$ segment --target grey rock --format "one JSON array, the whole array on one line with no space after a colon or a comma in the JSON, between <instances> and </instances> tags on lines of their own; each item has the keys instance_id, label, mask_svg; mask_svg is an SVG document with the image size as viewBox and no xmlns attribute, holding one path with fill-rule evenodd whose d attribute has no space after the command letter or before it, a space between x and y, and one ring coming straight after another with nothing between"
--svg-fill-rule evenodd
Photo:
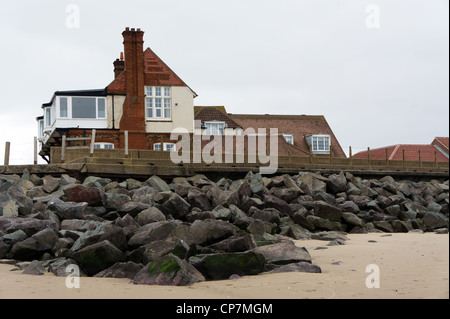
<instances>
[{"instance_id":1,"label":"grey rock","mask_svg":"<svg viewBox=\"0 0 450 319\"><path fill-rule=\"evenodd\" d=\"M107 240L112 244L116 246L119 250L124 251L127 247L127 241L126 236L123 230L119 227L115 225L105 223L92 230L87 231L75 241L71 249L75 252L82 249L87 246L106 240Z\"/></svg>"},{"instance_id":2,"label":"grey rock","mask_svg":"<svg viewBox=\"0 0 450 319\"><path fill-rule=\"evenodd\" d=\"M6 234L0 237L0 241L2 241L7 244L12 246L13 245L18 242L20 242L28 238L27 234L22 230L20 229L10 233Z\"/></svg>"},{"instance_id":3,"label":"grey rock","mask_svg":"<svg viewBox=\"0 0 450 319\"><path fill-rule=\"evenodd\" d=\"M342 232L332 231L325 231L321 232L311 233L311 239L321 240L330 241L338 239L345 241L349 239L346 235L346 234Z\"/></svg>"},{"instance_id":4,"label":"grey rock","mask_svg":"<svg viewBox=\"0 0 450 319\"><path fill-rule=\"evenodd\" d=\"M315 216L322 217L320 218L326 219L332 222L340 222L341 220L342 214L342 210L339 208L335 206L329 204L323 201L315 201L314 204L314 212Z\"/></svg>"},{"instance_id":5,"label":"grey rock","mask_svg":"<svg viewBox=\"0 0 450 319\"><path fill-rule=\"evenodd\" d=\"M243 252L255 248L256 244L254 239L252 235L245 232L239 232L221 241L211 245L207 247L209 248L226 252Z\"/></svg>"},{"instance_id":6,"label":"grey rock","mask_svg":"<svg viewBox=\"0 0 450 319\"><path fill-rule=\"evenodd\" d=\"M162 240L168 238L172 231L176 228L177 224L172 221L161 221L157 222L151 223L141 227L132 232L132 235L128 242L129 246L136 248L139 246L145 245L153 241L158 240Z\"/></svg>"},{"instance_id":7,"label":"grey rock","mask_svg":"<svg viewBox=\"0 0 450 319\"><path fill-rule=\"evenodd\" d=\"M189 212L191 205L176 193L172 193L169 198L163 205L170 213L175 219L180 219L186 216Z\"/></svg>"},{"instance_id":8,"label":"grey rock","mask_svg":"<svg viewBox=\"0 0 450 319\"><path fill-rule=\"evenodd\" d=\"M48 209L54 212L57 216L63 220L66 219L78 219L83 217L83 214L86 209L88 205L86 202L77 203L75 202L65 202L59 199L55 199L48 202Z\"/></svg>"},{"instance_id":9,"label":"grey rock","mask_svg":"<svg viewBox=\"0 0 450 319\"><path fill-rule=\"evenodd\" d=\"M143 268L143 264L138 264L131 261L126 261L128 262L119 262L104 270L94 275L94 277L98 277L119 278L125 278L134 279L137 273Z\"/></svg>"},{"instance_id":10,"label":"grey rock","mask_svg":"<svg viewBox=\"0 0 450 319\"><path fill-rule=\"evenodd\" d=\"M363 220L356 216L355 214L347 212L344 212L342 215L343 220L347 223L354 226L364 227L365 224Z\"/></svg>"},{"instance_id":11,"label":"grey rock","mask_svg":"<svg viewBox=\"0 0 450 319\"><path fill-rule=\"evenodd\" d=\"M205 281L205 277L195 268L186 261L179 258L172 254L169 254L147 264L138 272L133 280L134 284L160 285L181 286L187 286L197 282Z\"/></svg>"},{"instance_id":12,"label":"grey rock","mask_svg":"<svg viewBox=\"0 0 450 319\"><path fill-rule=\"evenodd\" d=\"M425 212L422 221L425 225L428 231L433 230L438 228L447 227L448 229L448 223L449 225L448 219L443 214L434 212Z\"/></svg>"},{"instance_id":13,"label":"grey rock","mask_svg":"<svg viewBox=\"0 0 450 319\"><path fill-rule=\"evenodd\" d=\"M200 255L194 256L189 258L189 263L191 264L203 274L206 279L215 280L227 279L234 274L241 276L248 275L255 275L264 271L265 261L263 256L254 250L244 252L222 253Z\"/></svg>"},{"instance_id":14,"label":"grey rock","mask_svg":"<svg viewBox=\"0 0 450 319\"><path fill-rule=\"evenodd\" d=\"M171 191L170 188L165 181L164 181L159 177L154 175L144 182L144 184L145 184L152 187L158 191L160 192Z\"/></svg>"},{"instance_id":15,"label":"grey rock","mask_svg":"<svg viewBox=\"0 0 450 319\"><path fill-rule=\"evenodd\" d=\"M252 250L252 251L264 256L266 263L269 263L279 265L287 264L295 262L311 262L311 257L307 250L302 247L298 247L291 241L287 241L269 245L260 246Z\"/></svg>"},{"instance_id":16,"label":"grey rock","mask_svg":"<svg viewBox=\"0 0 450 319\"><path fill-rule=\"evenodd\" d=\"M340 231L343 229L343 225L339 222L333 222L326 219L320 218L322 217L314 216L311 215L306 217L307 220L314 225L315 229L327 230L334 231Z\"/></svg>"},{"instance_id":17,"label":"grey rock","mask_svg":"<svg viewBox=\"0 0 450 319\"><path fill-rule=\"evenodd\" d=\"M139 213L135 218L135 219L140 226L155 222L162 221L166 220L166 216L158 209L155 207L151 207L149 208L144 210Z\"/></svg>"},{"instance_id":18,"label":"grey rock","mask_svg":"<svg viewBox=\"0 0 450 319\"><path fill-rule=\"evenodd\" d=\"M338 174L333 174L328 177L328 181L327 185L329 190L334 194L342 192L346 192L347 188L347 180L343 172L342 171Z\"/></svg>"},{"instance_id":19,"label":"grey rock","mask_svg":"<svg viewBox=\"0 0 450 319\"><path fill-rule=\"evenodd\" d=\"M187 200L191 207L197 207L204 211L208 211L212 210L212 206L210 201L209 200L207 195L203 192L195 188L191 188L193 189L190 189L187 195Z\"/></svg>"},{"instance_id":20,"label":"grey rock","mask_svg":"<svg viewBox=\"0 0 450 319\"><path fill-rule=\"evenodd\" d=\"M101 271L113 265L118 262L125 262L126 258L125 254L121 251L114 245L107 240L102 241L85 247L80 250L73 253L72 257L86 272L90 277Z\"/></svg>"},{"instance_id":21,"label":"grey rock","mask_svg":"<svg viewBox=\"0 0 450 319\"><path fill-rule=\"evenodd\" d=\"M13 245L11 249L11 252L13 259L22 260L32 260L40 258L44 253L50 251L56 243L58 239L57 234L53 230L49 228L45 228L28 238L24 240Z\"/></svg>"},{"instance_id":22,"label":"grey rock","mask_svg":"<svg viewBox=\"0 0 450 319\"><path fill-rule=\"evenodd\" d=\"M35 275L43 275L46 271L44 267L42 265L38 260L33 260L25 269L22 273L22 274Z\"/></svg>"},{"instance_id":23,"label":"grey rock","mask_svg":"<svg viewBox=\"0 0 450 319\"><path fill-rule=\"evenodd\" d=\"M278 267L268 272L269 273L274 273L293 272L297 272L316 273L320 273L322 272L320 267L316 265L314 265L308 262L299 262L297 263L292 263Z\"/></svg>"},{"instance_id":24,"label":"grey rock","mask_svg":"<svg viewBox=\"0 0 450 319\"><path fill-rule=\"evenodd\" d=\"M151 207L151 206L152 205L139 202L130 201L122 205L117 211L120 215L120 216L124 216L127 214L131 215L133 218L137 216L142 211Z\"/></svg>"}]
</instances>

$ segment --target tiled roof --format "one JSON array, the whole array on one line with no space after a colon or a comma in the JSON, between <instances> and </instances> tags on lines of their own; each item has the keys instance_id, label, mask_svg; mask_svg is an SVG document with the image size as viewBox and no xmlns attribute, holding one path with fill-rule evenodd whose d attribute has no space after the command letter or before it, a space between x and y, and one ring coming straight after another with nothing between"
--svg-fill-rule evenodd
<instances>
[{"instance_id":1,"label":"tiled roof","mask_svg":"<svg viewBox=\"0 0 450 319\"><path fill-rule=\"evenodd\" d=\"M257 131L258 128L265 128L266 130L272 128L277 128L279 134L292 134L294 137L294 146L304 154L309 154L309 147L304 137L311 134L323 134L330 135L331 140L332 154L335 157L346 157L346 156L334 134L327 122L324 116L306 115L271 115L267 114L263 115L249 114L227 114L245 130L247 128L253 128Z\"/></svg>"},{"instance_id":2,"label":"tiled roof","mask_svg":"<svg viewBox=\"0 0 450 319\"><path fill-rule=\"evenodd\" d=\"M388 151L388 160L403 160L403 149L405 153L405 160L410 161L419 161L419 149L421 154L421 160L424 161L434 162L436 153L437 157L437 161L442 162L448 162L449 160L446 156L442 154L439 150L432 145L424 144L398 144L385 147L373 149L370 149L370 159L379 159L386 160L386 148ZM368 151L363 151L353 155L353 158L360 158L364 159L368 158Z\"/></svg>"},{"instance_id":3,"label":"tiled roof","mask_svg":"<svg viewBox=\"0 0 450 319\"><path fill-rule=\"evenodd\" d=\"M206 121L221 121L226 123L228 128L237 128L242 127L238 123L228 116L225 110L225 107L221 106L194 106L194 120L202 120L202 123Z\"/></svg>"},{"instance_id":4,"label":"tiled roof","mask_svg":"<svg viewBox=\"0 0 450 319\"><path fill-rule=\"evenodd\" d=\"M446 148L445 150L448 154L449 148L449 137L435 137L435 141L439 142L444 148Z\"/></svg>"},{"instance_id":5,"label":"tiled roof","mask_svg":"<svg viewBox=\"0 0 450 319\"><path fill-rule=\"evenodd\" d=\"M148 47L144 52L144 85L151 86L188 86ZM125 94L125 73L128 70L125 70L115 79L106 87L109 93L121 94ZM195 97L197 94L191 89Z\"/></svg>"}]
</instances>

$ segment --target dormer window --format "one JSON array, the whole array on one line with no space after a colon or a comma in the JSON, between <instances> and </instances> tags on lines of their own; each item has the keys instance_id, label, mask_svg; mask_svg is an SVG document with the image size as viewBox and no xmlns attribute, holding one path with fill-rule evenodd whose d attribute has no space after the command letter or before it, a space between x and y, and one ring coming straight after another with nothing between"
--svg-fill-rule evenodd
<instances>
[{"instance_id":1,"label":"dormer window","mask_svg":"<svg viewBox=\"0 0 450 319\"><path fill-rule=\"evenodd\" d=\"M146 120L171 120L171 87L159 87L145 86L146 98Z\"/></svg>"},{"instance_id":2,"label":"dormer window","mask_svg":"<svg viewBox=\"0 0 450 319\"><path fill-rule=\"evenodd\" d=\"M318 134L316 135L311 135L305 136L305 138L307 142L311 147L312 153L315 154L329 154L330 152L330 135Z\"/></svg>"},{"instance_id":3,"label":"dormer window","mask_svg":"<svg viewBox=\"0 0 450 319\"><path fill-rule=\"evenodd\" d=\"M292 134L283 134L283 136L286 142L292 145L294 144L294 138Z\"/></svg>"},{"instance_id":4,"label":"dormer window","mask_svg":"<svg viewBox=\"0 0 450 319\"><path fill-rule=\"evenodd\" d=\"M206 130L206 134L209 135L224 135L224 131L226 123L225 122L217 121L206 121L204 123Z\"/></svg>"}]
</instances>

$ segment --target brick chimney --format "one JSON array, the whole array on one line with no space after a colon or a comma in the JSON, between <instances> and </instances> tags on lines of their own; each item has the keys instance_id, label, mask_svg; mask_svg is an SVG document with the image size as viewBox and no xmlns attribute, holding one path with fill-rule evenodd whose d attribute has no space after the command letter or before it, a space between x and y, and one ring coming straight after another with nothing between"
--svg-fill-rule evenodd
<instances>
[{"instance_id":1,"label":"brick chimney","mask_svg":"<svg viewBox=\"0 0 450 319\"><path fill-rule=\"evenodd\" d=\"M120 74L123 70L124 72L125 67L123 55L123 52L121 52L120 55L120 59L121 60L117 59L113 62L114 68L114 78L117 78Z\"/></svg>"},{"instance_id":2,"label":"brick chimney","mask_svg":"<svg viewBox=\"0 0 450 319\"><path fill-rule=\"evenodd\" d=\"M120 123L120 130L123 131L127 130L129 138L128 143L130 149L145 149L146 145L145 140L145 101L144 76L143 31L136 29L127 27L123 33L123 39L125 58L124 64L125 66L125 88L126 96L123 107L123 114ZM125 142L121 139L121 145Z\"/></svg>"}]
</instances>

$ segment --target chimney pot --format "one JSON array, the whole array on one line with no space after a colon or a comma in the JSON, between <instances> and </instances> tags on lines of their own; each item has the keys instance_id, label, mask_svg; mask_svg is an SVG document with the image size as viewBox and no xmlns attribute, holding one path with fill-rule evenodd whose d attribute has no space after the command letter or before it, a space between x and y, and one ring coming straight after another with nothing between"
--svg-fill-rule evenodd
<instances>
[{"instance_id":1,"label":"chimney pot","mask_svg":"<svg viewBox=\"0 0 450 319\"><path fill-rule=\"evenodd\" d=\"M125 31L129 31L129 27L126 27Z\"/></svg>"},{"instance_id":2,"label":"chimney pot","mask_svg":"<svg viewBox=\"0 0 450 319\"><path fill-rule=\"evenodd\" d=\"M131 32L132 30L134 33L135 29L136 28L131 28Z\"/></svg>"},{"instance_id":3,"label":"chimney pot","mask_svg":"<svg viewBox=\"0 0 450 319\"><path fill-rule=\"evenodd\" d=\"M139 28L137 28L137 31L140 32L142 30Z\"/></svg>"},{"instance_id":4,"label":"chimney pot","mask_svg":"<svg viewBox=\"0 0 450 319\"><path fill-rule=\"evenodd\" d=\"M123 53L124 52L120 52L120 61L123 61L124 60Z\"/></svg>"}]
</instances>

